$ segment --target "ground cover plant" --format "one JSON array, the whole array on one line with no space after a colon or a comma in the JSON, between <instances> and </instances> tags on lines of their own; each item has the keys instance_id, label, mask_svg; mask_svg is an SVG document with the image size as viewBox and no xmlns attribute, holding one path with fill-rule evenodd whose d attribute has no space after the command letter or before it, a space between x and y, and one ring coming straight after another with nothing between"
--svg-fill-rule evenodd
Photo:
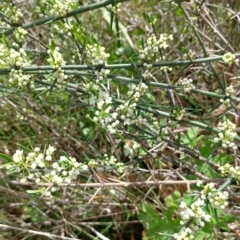
<instances>
[{"instance_id":1,"label":"ground cover plant","mask_svg":"<svg viewBox=\"0 0 240 240\"><path fill-rule=\"evenodd\" d=\"M217 1L199 0L183 1L105 0L101 1L51 0L46 1L36 0L3 0L0 6L0 204L0 239L85 239L118 240L219 239L240 239L239 202L240 161L239 156L239 64L240 2L228 0Z\"/></svg>"}]
</instances>

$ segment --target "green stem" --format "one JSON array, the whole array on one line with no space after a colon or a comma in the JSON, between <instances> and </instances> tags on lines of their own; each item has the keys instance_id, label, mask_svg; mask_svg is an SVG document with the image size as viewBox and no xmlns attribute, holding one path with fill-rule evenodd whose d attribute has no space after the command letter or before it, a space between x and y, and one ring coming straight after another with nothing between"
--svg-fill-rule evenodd
<instances>
[{"instance_id":1,"label":"green stem","mask_svg":"<svg viewBox=\"0 0 240 240\"><path fill-rule=\"evenodd\" d=\"M142 68L144 67L142 63L136 64L129 63L125 63L123 64L111 64L103 66L104 65L68 65L62 66L63 71L64 70L99 70L103 68L106 69L132 69L135 67ZM203 63L220 61L221 60L223 55L220 56L210 57L196 59L194 60L170 61L172 62L157 62L152 64L155 69L157 67L172 66L193 65ZM25 72L34 71L47 71L52 70L52 69L50 65L46 65L40 66L34 65L36 66L27 66L22 68ZM1 69L0 70L0 75L9 73L11 68L3 68ZM236 56L236 59L240 58L240 53L234 54L235 58Z\"/></svg>"},{"instance_id":2,"label":"green stem","mask_svg":"<svg viewBox=\"0 0 240 240\"><path fill-rule=\"evenodd\" d=\"M87 6L81 7L77 9L70 11L66 16L60 17L46 17L23 25L22 28L26 29L33 28L33 27L49 23L49 22L53 22L66 18L74 16L78 14L79 14L97 9L104 7L105 7L116 2L119 2L117 3L128 1L128 0L108 0L104 1L92 4ZM14 27L10 29L3 33L0 33L0 37L4 36L3 35L7 36L13 33L15 28Z\"/></svg>"}]
</instances>

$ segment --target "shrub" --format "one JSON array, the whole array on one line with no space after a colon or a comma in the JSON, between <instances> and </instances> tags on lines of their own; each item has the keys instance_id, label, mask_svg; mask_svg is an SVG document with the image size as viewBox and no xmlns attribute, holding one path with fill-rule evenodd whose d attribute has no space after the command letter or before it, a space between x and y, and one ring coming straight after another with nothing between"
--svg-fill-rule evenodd
<instances>
[{"instance_id":1,"label":"shrub","mask_svg":"<svg viewBox=\"0 0 240 240\"><path fill-rule=\"evenodd\" d=\"M238 59L238 34L239 22L237 11L239 4L228 1L216 2L204 1L168 1L116 0L92 1L58 0L38 1L4 0L0 7L0 31L1 129L0 147L1 191L0 226L2 239L49 239L238 239L239 214L237 205L239 176L238 135L239 122Z\"/></svg>"}]
</instances>

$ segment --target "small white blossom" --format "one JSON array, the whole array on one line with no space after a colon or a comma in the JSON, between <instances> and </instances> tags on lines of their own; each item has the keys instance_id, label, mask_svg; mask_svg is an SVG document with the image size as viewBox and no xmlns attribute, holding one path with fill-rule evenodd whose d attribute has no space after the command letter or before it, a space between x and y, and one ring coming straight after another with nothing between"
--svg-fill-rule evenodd
<instances>
[{"instance_id":1,"label":"small white blossom","mask_svg":"<svg viewBox=\"0 0 240 240\"><path fill-rule=\"evenodd\" d=\"M16 163L22 162L24 158L23 154L23 150L17 150L13 156L13 161Z\"/></svg>"},{"instance_id":2,"label":"small white blossom","mask_svg":"<svg viewBox=\"0 0 240 240\"><path fill-rule=\"evenodd\" d=\"M13 33L17 40L21 42L24 40L27 33L28 32L24 29L20 27L19 27L15 29L14 33Z\"/></svg>"},{"instance_id":3,"label":"small white blossom","mask_svg":"<svg viewBox=\"0 0 240 240\"><path fill-rule=\"evenodd\" d=\"M92 45L87 45L86 48L86 55L88 59L92 64L97 65L105 65L107 62L107 60L110 56L111 55L105 52L105 48L96 44Z\"/></svg>"},{"instance_id":4,"label":"small white blossom","mask_svg":"<svg viewBox=\"0 0 240 240\"><path fill-rule=\"evenodd\" d=\"M16 83L19 87L22 87L29 86L33 88L34 86L34 81L32 77L32 75L26 74L23 73L23 70L19 69L20 70L16 70L12 68L9 74L9 83L12 85Z\"/></svg>"},{"instance_id":5,"label":"small white blossom","mask_svg":"<svg viewBox=\"0 0 240 240\"><path fill-rule=\"evenodd\" d=\"M53 153L56 149L52 146L49 145L48 149L46 151L47 156L48 155L52 155Z\"/></svg>"},{"instance_id":6,"label":"small white blossom","mask_svg":"<svg viewBox=\"0 0 240 240\"><path fill-rule=\"evenodd\" d=\"M240 179L240 167L238 166L235 167L231 165L228 163L223 166L219 167L219 171L220 170L222 175L225 176L232 177L239 181Z\"/></svg>"},{"instance_id":7,"label":"small white blossom","mask_svg":"<svg viewBox=\"0 0 240 240\"><path fill-rule=\"evenodd\" d=\"M196 52L191 49L187 52L189 53L185 53L183 56L184 59L189 59L189 57L192 61L193 60L196 58Z\"/></svg>"},{"instance_id":8,"label":"small white blossom","mask_svg":"<svg viewBox=\"0 0 240 240\"><path fill-rule=\"evenodd\" d=\"M74 8L75 8L77 1L75 0L55 0L52 2L50 2L49 6L46 6L49 8L49 12L51 15L58 16L65 16L70 11Z\"/></svg>"},{"instance_id":9,"label":"small white blossom","mask_svg":"<svg viewBox=\"0 0 240 240\"><path fill-rule=\"evenodd\" d=\"M37 184L41 182L41 179L40 178L36 178L35 181Z\"/></svg>"},{"instance_id":10,"label":"small white blossom","mask_svg":"<svg viewBox=\"0 0 240 240\"><path fill-rule=\"evenodd\" d=\"M174 109L171 114L171 115L174 119L174 120L178 121L182 121L181 120L183 117L185 113L185 109L176 108L178 109Z\"/></svg>"},{"instance_id":11,"label":"small white blossom","mask_svg":"<svg viewBox=\"0 0 240 240\"><path fill-rule=\"evenodd\" d=\"M220 122L218 125L218 129L221 131L218 133L218 137L215 137L213 141L216 142L222 142L222 146L225 148L229 148L236 149L237 147L234 142L234 137L237 135L235 131L236 127L236 125L229 120L227 118L224 122Z\"/></svg>"},{"instance_id":12,"label":"small white blossom","mask_svg":"<svg viewBox=\"0 0 240 240\"><path fill-rule=\"evenodd\" d=\"M179 85L183 87L183 91L186 93L191 92L191 90L192 90L196 87L193 85L193 81L192 79L184 78L179 80Z\"/></svg>"},{"instance_id":13,"label":"small white blossom","mask_svg":"<svg viewBox=\"0 0 240 240\"><path fill-rule=\"evenodd\" d=\"M226 92L226 96L231 97L229 96L234 96L235 92L234 87L233 89L233 85L229 85L231 86L226 87L225 92Z\"/></svg>"},{"instance_id":14,"label":"small white blossom","mask_svg":"<svg viewBox=\"0 0 240 240\"><path fill-rule=\"evenodd\" d=\"M17 8L17 7L10 3L9 3L5 6L4 13L9 19L11 21L16 24L20 23L24 16L22 12L18 9ZM1 3L2 6L0 7L4 7L4 3Z\"/></svg>"},{"instance_id":15,"label":"small white blossom","mask_svg":"<svg viewBox=\"0 0 240 240\"><path fill-rule=\"evenodd\" d=\"M168 35L164 33L165 34L161 34L157 40L157 38L155 34L152 34L146 41L145 48L139 50L139 57L147 61L150 61L154 59L158 54L158 48L165 49L169 47L168 42L169 40L170 42L173 38L172 35Z\"/></svg>"},{"instance_id":16,"label":"small white blossom","mask_svg":"<svg viewBox=\"0 0 240 240\"><path fill-rule=\"evenodd\" d=\"M233 64L233 62L238 63L239 61L240 60L236 59L235 55L234 55L230 52L228 52L224 54L222 58L223 62L229 65Z\"/></svg>"},{"instance_id":17,"label":"small white blossom","mask_svg":"<svg viewBox=\"0 0 240 240\"><path fill-rule=\"evenodd\" d=\"M54 50L48 50L47 52L49 55L49 59L48 57L47 61L51 66L54 69L61 69L62 65L65 65L66 63L63 58L61 53L59 51L59 47L55 47Z\"/></svg>"},{"instance_id":18,"label":"small white blossom","mask_svg":"<svg viewBox=\"0 0 240 240\"><path fill-rule=\"evenodd\" d=\"M121 11L121 7L120 9L121 5L121 3L116 3L118 4L112 5L112 4L107 7L112 11L112 12L116 14L120 11Z\"/></svg>"}]
</instances>

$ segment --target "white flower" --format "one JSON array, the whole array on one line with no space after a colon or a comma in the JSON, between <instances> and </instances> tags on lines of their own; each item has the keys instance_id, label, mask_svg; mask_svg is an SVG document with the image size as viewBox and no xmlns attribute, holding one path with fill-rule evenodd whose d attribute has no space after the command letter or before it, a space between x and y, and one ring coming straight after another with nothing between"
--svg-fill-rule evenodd
<instances>
[{"instance_id":1,"label":"white flower","mask_svg":"<svg viewBox=\"0 0 240 240\"><path fill-rule=\"evenodd\" d=\"M54 181L52 182L58 183L62 183L63 181L63 180L60 176L56 175L54 175L52 179Z\"/></svg>"},{"instance_id":2,"label":"white flower","mask_svg":"<svg viewBox=\"0 0 240 240\"><path fill-rule=\"evenodd\" d=\"M145 48L139 50L139 57L141 58L149 61L154 59L154 58L158 53L158 48L160 48L165 49L169 47L168 42L170 40L172 40L172 35L162 34L160 36L158 40L155 34L152 34L146 41L146 43Z\"/></svg>"},{"instance_id":3,"label":"white flower","mask_svg":"<svg viewBox=\"0 0 240 240\"><path fill-rule=\"evenodd\" d=\"M193 81L192 79L184 78L179 80L179 86L180 84L183 88L183 90L185 93L192 92L190 91L196 87L193 85Z\"/></svg>"},{"instance_id":4,"label":"white flower","mask_svg":"<svg viewBox=\"0 0 240 240\"><path fill-rule=\"evenodd\" d=\"M40 161L39 160L38 165L40 168L44 168L45 166L45 165L44 161Z\"/></svg>"},{"instance_id":5,"label":"white flower","mask_svg":"<svg viewBox=\"0 0 240 240\"><path fill-rule=\"evenodd\" d=\"M49 50L47 51L49 55L49 58L46 60L48 61L52 68L57 69L61 69L62 65L65 65L66 63L63 58L61 53L59 51L59 47L55 47L55 49L53 50Z\"/></svg>"},{"instance_id":6,"label":"white flower","mask_svg":"<svg viewBox=\"0 0 240 240\"><path fill-rule=\"evenodd\" d=\"M35 182L37 183L37 184L41 182L41 179L40 178L36 178Z\"/></svg>"},{"instance_id":7,"label":"white flower","mask_svg":"<svg viewBox=\"0 0 240 240\"><path fill-rule=\"evenodd\" d=\"M234 96L235 92L234 87L233 89L233 85L229 85L231 86L226 87L225 92L226 92L226 96L230 97L228 96Z\"/></svg>"},{"instance_id":8,"label":"white flower","mask_svg":"<svg viewBox=\"0 0 240 240\"><path fill-rule=\"evenodd\" d=\"M8 4L4 10L4 14L8 17L11 22L16 24L20 23L21 20L24 16L22 12L13 5L12 4ZM3 5L5 7L3 2L0 4Z\"/></svg>"},{"instance_id":9,"label":"white flower","mask_svg":"<svg viewBox=\"0 0 240 240\"><path fill-rule=\"evenodd\" d=\"M199 187L203 185L203 182L199 180L196 185Z\"/></svg>"},{"instance_id":10,"label":"white flower","mask_svg":"<svg viewBox=\"0 0 240 240\"><path fill-rule=\"evenodd\" d=\"M76 162L76 159L74 158L75 161L73 161L73 166L74 168L78 168L80 164L81 163Z\"/></svg>"},{"instance_id":11,"label":"white flower","mask_svg":"<svg viewBox=\"0 0 240 240\"><path fill-rule=\"evenodd\" d=\"M75 5L76 1L72 0L57 0L52 3L46 6L49 8L49 12L51 15L58 16L63 16L67 15L67 13L73 9Z\"/></svg>"},{"instance_id":12,"label":"white flower","mask_svg":"<svg viewBox=\"0 0 240 240\"><path fill-rule=\"evenodd\" d=\"M47 161L51 161L52 160L52 156L48 155L47 154L46 159Z\"/></svg>"},{"instance_id":13,"label":"white flower","mask_svg":"<svg viewBox=\"0 0 240 240\"><path fill-rule=\"evenodd\" d=\"M46 151L47 156L48 155L52 155L53 153L56 149L52 146L49 145L48 149Z\"/></svg>"},{"instance_id":14,"label":"white flower","mask_svg":"<svg viewBox=\"0 0 240 240\"><path fill-rule=\"evenodd\" d=\"M233 62L234 62L238 63L238 59L236 59L235 55L234 55L230 52L228 52L224 54L222 58L223 62L229 65L233 64Z\"/></svg>"},{"instance_id":15,"label":"white flower","mask_svg":"<svg viewBox=\"0 0 240 240\"><path fill-rule=\"evenodd\" d=\"M84 170L88 170L88 166L86 165L82 165L82 169Z\"/></svg>"},{"instance_id":16,"label":"white flower","mask_svg":"<svg viewBox=\"0 0 240 240\"><path fill-rule=\"evenodd\" d=\"M207 214L205 214L204 217L204 221L209 222L210 222L211 218L211 216Z\"/></svg>"},{"instance_id":17,"label":"white flower","mask_svg":"<svg viewBox=\"0 0 240 240\"><path fill-rule=\"evenodd\" d=\"M107 63L107 59L111 56L107 53L105 53L105 48L96 44L92 45L87 45L86 48L86 55L88 59L92 64L97 65L103 65ZM101 74L106 75L106 72L102 71Z\"/></svg>"},{"instance_id":18,"label":"white flower","mask_svg":"<svg viewBox=\"0 0 240 240\"><path fill-rule=\"evenodd\" d=\"M73 181L72 180L69 176L68 178L65 178L64 182L65 180L65 183L69 184Z\"/></svg>"},{"instance_id":19,"label":"white flower","mask_svg":"<svg viewBox=\"0 0 240 240\"><path fill-rule=\"evenodd\" d=\"M23 178L22 179L21 177L20 182L26 182L27 180L25 177Z\"/></svg>"},{"instance_id":20,"label":"white flower","mask_svg":"<svg viewBox=\"0 0 240 240\"><path fill-rule=\"evenodd\" d=\"M31 165L31 169L36 169L37 165L36 162L33 162Z\"/></svg>"},{"instance_id":21,"label":"white flower","mask_svg":"<svg viewBox=\"0 0 240 240\"><path fill-rule=\"evenodd\" d=\"M60 162L64 162L68 160L66 156L60 156Z\"/></svg>"},{"instance_id":22,"label":"white flower","mask_svg":"<svg viewBox=\"0 0 240 240\"><path fill-rule=\"evenodd\" d=\"M50 191L46 191L48 192L45 192L44 196L49 197L51 196L51 192Z\"/></svg>"},{"instance_id":23,"label":"white flower","mask_svg":"<svg viewBox=\"0 0 240 240\"><path fill-rule=\"evenodd\" d=\"M13 160L15 163L19 163L19 162L23 161L24 157L23 154L23 150L17 150L13 156Z\"/></svg>"},{"instance_id":24,"label":"white flower","mask_svg":"<svg viewBox=\"0 0 240 240\"><path fill-rule=\"evenodd\" d=\"M19 41L23 41L27 33L28 32L24 29L20 27L19 27L15 28L15 29L14 33L13 33L17 40Z\"/></svg>"},{"instance_id":25,"label":"white flower","mask_svg":"<svg viewBox=\"0 0 240 240\"><path fill-rule=\"evenodd\" d=\"M35 147L34 150L34 152L40 152L40 148L39 147Z\"/></svg>"},{"instance_id":26,"label":"white flower","mask_svg":"<svg viewBox=\"0 0 240 240\"><path fill-rule=\"evenodd\" d=\"M232 149L236 149L237 147L234 142L234 139L236 135L235 128L236 130L236 125L229 120L227 118L224 122L220 122L218 125L218 129L221 131L218 133L218 137L213 140L215 142L220 142L221 140L223 148L227 148L231 147Z\"/></svg>"}]
</instances>

